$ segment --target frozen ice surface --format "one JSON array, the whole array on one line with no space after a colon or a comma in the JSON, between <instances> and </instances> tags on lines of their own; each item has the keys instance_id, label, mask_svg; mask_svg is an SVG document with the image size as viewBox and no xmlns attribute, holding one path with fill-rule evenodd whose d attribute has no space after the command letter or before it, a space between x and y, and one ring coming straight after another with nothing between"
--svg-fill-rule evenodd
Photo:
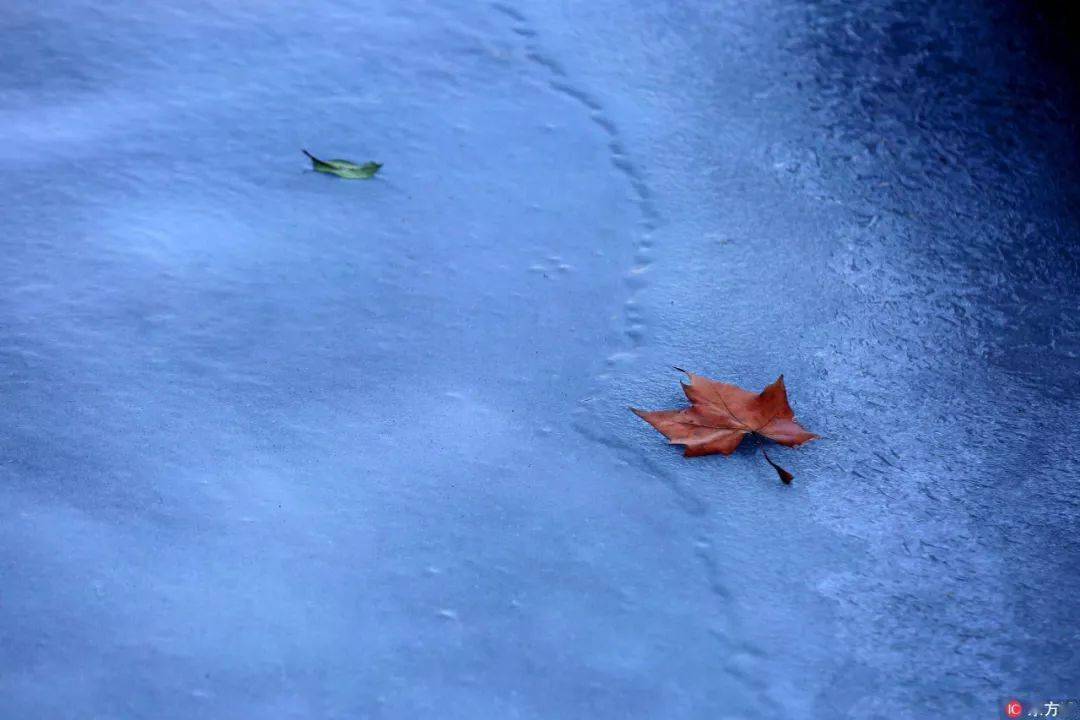
<instances>
[{"instance_id":1,"label":"frozen ice surface","mask_svg":"<svg viewBox=\"0 0 1080 720\"><path fill-rule=\"evenodd\" d=\"M992 717L1003 694L1080 692L1080 493L1076 455L1080 343L1077 167L1068 97L1009 9L973 2L549 2L476 3L8 0L0 14L0 378L0 718L837 718ZM776 456L797 474L788 489L752 451L686 462L625 406L668 407L680 401L673 364L756 388L785 372L799 419L827 439ZM374 182L344 182L307 171L300 150L386 164Z\"/></svg>"}]
</instances>

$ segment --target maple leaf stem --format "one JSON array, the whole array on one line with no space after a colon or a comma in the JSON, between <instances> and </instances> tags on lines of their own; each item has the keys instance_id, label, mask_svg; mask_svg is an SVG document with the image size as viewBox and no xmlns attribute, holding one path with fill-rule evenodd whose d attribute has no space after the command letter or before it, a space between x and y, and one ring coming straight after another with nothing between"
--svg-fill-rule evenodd
<instances>
[{"instance_id":1,"label":"maple leaf stem","mask_svg":"<svg viewBox=\"0 0 1080 720\"><path fill-rule=\"evenodd\" d=\"M777 473L779 477L784 484L790 485L794 478L793 474L772 461L763 447L759 446L764 457Z\"/></svg>"}]
</instances>

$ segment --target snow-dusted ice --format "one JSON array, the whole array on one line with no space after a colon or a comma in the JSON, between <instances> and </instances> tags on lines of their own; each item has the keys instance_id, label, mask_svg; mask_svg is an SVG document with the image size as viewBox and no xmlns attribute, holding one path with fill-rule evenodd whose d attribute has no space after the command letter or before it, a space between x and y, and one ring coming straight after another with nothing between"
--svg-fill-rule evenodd
<instances>
[{"instance_id":1,"label":"snow-dusted ice","mask_svg":"<svg viewBox=\"0 0 1080 720\"><path fill-rule=\"evenodd\" d=\"M7 0L0 24L0 718L498 718L994 718L1004 697L1027 692L1080 698L1080 476L1077 458L1080 271L1077 158L1067 86L1012 7L963 1L553 2L549 0L275 3L245 0ZM798 419L825 439L773 456L797 475L786 488L749 444L733 456L687 460L626 408L679 406L676 365L758 390L784 372ZM385 164L374 181L345 181L313 173L300 151Z\"/></svg>"}]
</instances>

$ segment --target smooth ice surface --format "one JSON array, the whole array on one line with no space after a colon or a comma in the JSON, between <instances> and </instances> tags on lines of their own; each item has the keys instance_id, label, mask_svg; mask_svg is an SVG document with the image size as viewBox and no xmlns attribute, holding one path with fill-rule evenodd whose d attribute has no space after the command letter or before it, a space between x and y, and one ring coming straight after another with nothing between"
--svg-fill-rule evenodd
<instances>
[{"instance_id":1,"label":"smooth ice surface","mask_svg":"<svg viewBox=\"0 0 1080 720\"><path fill-rule=\"evenodd\" d=\"M4 718L833 718L992 717L1003 694L1080 694L1080 491L1076 458L1080 316L1076 154L1068 98L1012 12L973 2L549 2L478 3L8 0L0 12L0 380L0 715ZM785 372L797 415L826 439L774 456L797 474L785 488L755 452L687 461L625 408L680 405L675 364L757 389ZM299 151L386 163L376 181L352 183L310 173Z\"/></svg>"}]
</instances>

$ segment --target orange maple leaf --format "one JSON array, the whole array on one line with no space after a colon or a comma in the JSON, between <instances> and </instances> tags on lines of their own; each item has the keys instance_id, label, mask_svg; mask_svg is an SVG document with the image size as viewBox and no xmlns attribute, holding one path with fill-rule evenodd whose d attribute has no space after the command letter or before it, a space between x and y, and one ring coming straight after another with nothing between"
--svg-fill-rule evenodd
<instances>
[{"instance_id":1,"label":"orange maple leaf","mask_svg":"<svg viewBox=\"0 0 1080 720\"><path fill-rule=\"evenodd\" d=\"M681 385L692 407L681 410L653 411L630 409L668 438L670 444L685 445L684 456L693 457L714 454L731 455L747 435L757 434L789 447L795 447L819 437L799 425L789 404L782 375L758 395L733 385L712 380L675 368L688 376L690 383ZM762 449L766 459L776 470L785 483L791 483L792 475L774 463Z\"/></svg>"}]
</instances>

